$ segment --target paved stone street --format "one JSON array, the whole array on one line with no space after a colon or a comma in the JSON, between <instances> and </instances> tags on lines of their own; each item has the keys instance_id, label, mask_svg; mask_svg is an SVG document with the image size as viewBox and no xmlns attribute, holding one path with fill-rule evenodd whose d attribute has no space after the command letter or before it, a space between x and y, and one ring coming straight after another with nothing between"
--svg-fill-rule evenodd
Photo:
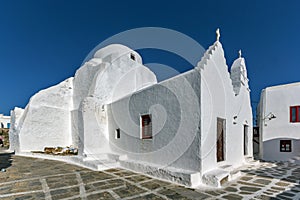
<instances>
[{"instance_id":1,"label":"paved stone street","mask_svg":"<svg viewBox=\"0 0 300 200\"><path fill-rule=\"evenodd\" d=\"M0 172L0 200L17 199L85 199L131 199L135 200L140 199L152 199L156 200L163 199L300 199L300 165L288 163L262 163L257 166L248 167L243 170L243 174L238 180L228 183L222 189L189 189L181 186L151 178L147 176L122 169L113 169L97 172L91 170L57 161L17 156L6 153L0 153L0 168L6 169L6 172Z\"/></svg>"}]
</instances>

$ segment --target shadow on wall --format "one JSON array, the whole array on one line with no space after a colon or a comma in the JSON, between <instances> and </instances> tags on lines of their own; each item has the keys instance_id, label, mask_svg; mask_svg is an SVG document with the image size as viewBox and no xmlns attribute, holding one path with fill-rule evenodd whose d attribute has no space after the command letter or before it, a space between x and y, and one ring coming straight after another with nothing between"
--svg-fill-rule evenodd
<instances>
[{"instance_id":1,"label":"shadow on wall","mask_svg":"<svg viewBox=\"0 0 300 200\"><path fill-rule=\"evenodd\" d=\"M297 164L289 162L261 162L262 165L257 169L253 169L241 170L245 173L251 175L256 175L256 180L253 181L253 187L258 187L257 190L261 189L266 191L258 191L261 195L262 200L263 199L297 199L296 195L300 194L300 164ZM272 178L276 181L272 181L268 178ZM250 182L251 180L246 181Z\"/></svg>"},{"instance_id":2,"label":"shadow on wall","mask_svg":"<svg viewBox=\"0 0 300 200\"><path fill-rule=\"evenodd\" d=\"M299 162L300 165L300 139L286 138L277 138L272 140L264 141L263 144L263 160L272 161L284 161Z\"/></svg>"}]
</instances>

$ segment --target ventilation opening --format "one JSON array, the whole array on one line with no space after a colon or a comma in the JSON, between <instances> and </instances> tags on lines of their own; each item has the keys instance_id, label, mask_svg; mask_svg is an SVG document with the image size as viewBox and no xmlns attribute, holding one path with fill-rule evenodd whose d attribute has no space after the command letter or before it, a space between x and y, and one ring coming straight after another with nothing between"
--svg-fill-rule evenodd
<instances>
[{"instance_id":1,"label":"ventilation opening","mask_svg":"<svg viewBox=\"0 0 300 200\"><path fill-rule=\"evenodd\" d=\"M136 59L134 54L132 53L131 52L130 57L131 59L135 61Z\"/></svg>"},{"instance_id":2,"label":"ventilation opening","mask_svg":"<svg viewBox=\"0 0 300 200\"><path fill-rule=\"evenodd\" d=\"M118 127L115 131L115 139L119 139L120 137L120 129Z\"/></svg>"}]
</instances>

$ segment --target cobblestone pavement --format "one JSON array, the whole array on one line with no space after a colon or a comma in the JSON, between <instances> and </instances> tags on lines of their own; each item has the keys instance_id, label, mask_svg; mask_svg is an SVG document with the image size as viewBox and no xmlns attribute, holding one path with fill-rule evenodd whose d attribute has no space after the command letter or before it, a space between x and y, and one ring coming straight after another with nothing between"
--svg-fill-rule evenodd
<instances>
[{"instance_id":1,"label":"cobblestone pavement","mask_svg":"<svg viewBox=\"0 0 300 200\"><path fill-rule=\"evenodd\" d=\"M171 183L158 180L147 176L122 169L114 169L98 172L57 161L17 156L10 154L1 153L0 156L0 169L5 168L7 172L0 172L0 200L17 199L54 199L108 199L122 199L126 200L151 199L155 200L166 199L270 199L300 199L300 165L288 163L262 163L258 166L245 168L242 175L238 180L228 183L221 189L190 189Z\"/></svg>"}]
</instances>

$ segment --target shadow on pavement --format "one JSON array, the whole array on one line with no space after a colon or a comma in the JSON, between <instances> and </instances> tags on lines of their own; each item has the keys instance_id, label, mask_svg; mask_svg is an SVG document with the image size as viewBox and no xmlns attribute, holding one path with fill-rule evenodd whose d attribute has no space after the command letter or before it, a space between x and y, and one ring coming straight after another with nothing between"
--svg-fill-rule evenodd
<instances>
[{"instance_id":1,"label":"shadow on pavement","mask_svg":"<svg viewBox=\"0 0 300 200\"><path fill-rule=\"evenodd\" d=\"M12 155L14 155L14 153L12 153L0 152L0 170L5 169L6 169L12 165Z\"/></svg>"},{"instance_id":2,"label":"shadow on pavement","mask_svg":"<svg viewBox=\"0 0 300 200\"><path fill-rule=\"evenodd\" d=\"M270 185L269 189L266 192L266 193L261 196L264 199L269 199L273 200L278 199L298 199L298 193L300 193L300 165L298 164L287 162L266 162L267 165L261 167L257 169L247 170L242 170L243 172L261 177L263 177L273 179L277 179L277 181L274 185ZM263 161L260 163L264 163ZM270 192L270 194L267 193Z\"/></svg>"}]
</instances>

